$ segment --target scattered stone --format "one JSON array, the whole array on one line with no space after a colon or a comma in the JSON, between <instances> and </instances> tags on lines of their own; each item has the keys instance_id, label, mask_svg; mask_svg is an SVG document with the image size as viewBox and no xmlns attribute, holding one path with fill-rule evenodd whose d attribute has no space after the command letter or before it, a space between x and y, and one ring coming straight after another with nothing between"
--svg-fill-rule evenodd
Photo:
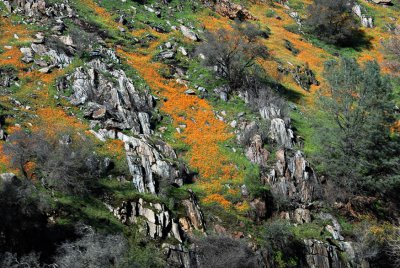
<instances>
[{"instance_id":1,"label":"scattered stone","mask_svg":"<svg viewBox=\"0 0 400 268\"><path fill-rule=\"evenodd\" d=\"M195 41L199 41L199 39L196 33L191 30L185 26L183 25L181 25L180 28L181 31L184 36L189 39Z\"/></svg>"},{"instance_id":2,"label":"scattered stone","mask_svg":"<svg viewBox=\"0 0 400 268\"><path fill-rule=\"evenodd\" d=\"M190 89L189 89L184 92L184 93L188 95L196 95L196 92L194 90Z\"/></svg>"}]
</instances>

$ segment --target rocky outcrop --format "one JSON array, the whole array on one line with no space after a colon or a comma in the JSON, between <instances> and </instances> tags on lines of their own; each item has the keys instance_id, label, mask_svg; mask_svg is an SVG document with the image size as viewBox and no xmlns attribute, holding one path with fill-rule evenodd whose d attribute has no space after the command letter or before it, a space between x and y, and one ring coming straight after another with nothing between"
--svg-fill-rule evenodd
<instances>
[{"instance_id":1,"label":"rocky outcrop","mask_svg":"<svg viewBox=\"0 0 400 268\"><path fill-rule=\"evenodd\" d=\"M280 146L287 148L292 148L296 142L296 137L291 127L291 123L290 118L285 118L282 113L281 109L276 106L272 104L267 106L262 107L259 111L262 118L267 121L270 122L269 137L274 141Z\"/></svg>"},{"instance_id":2,"label":"rocky outcrop","mask_svg":"<svg viewBox=\"0 0 400 268\"><path fill-rule=\"evenodd\" d=\"M17 178L15 174L11 173L3 173L1 174L0 175L0 184L3 183L10 183L17 180Z\"/></svg>"},{"instance_id":3,"label":"rocky outcrop","mask_svg":"<svg viewBox=\"0 0 400 268\"><path fill-rule=\"evenodd\" d=\"M189 39L193 41L199 41L199 37L198 36L195 32L191 30L187 27L183 25L181 25L180 28L181 31L184 36Z\"/></svg>"},{"instance_id":4,"label":"rocky outcrop","mask_svg":"<svg viewBox=\"0 0 400 268\"><path fill-rule=\"evenodd\" d=\"M67 17L65 16L71 17L75 15L74 11L69 5L67 0L61 0L56 3L53 0L51 4L43 0L14 0L8 1L2 0L9 12L12 12L22 14L28 17L34 17L43 19L45 17Z\"/></svg>"},{"instance_id":5,"label":"rocky outcrop","mask_svg":"<svg viewBox=\"0 0 400 268\"><path fill-rule=\"evenodd\" d=\"M373 28L374 26L373 22L373 18L367 16L362 12L363 10L360 4L355 4L352 8L353 13L357 15L360 19L362 26L369 28Z\"/></svg>"},{"instance_id":6,"label":"rocky outcrop","mask_svg":"<svg viewBox=\"0 0 400 268\"><path fill-rule=\"evenodd\" d=\"M320 189L320 184L313 170L305 158L302 152L297 151L292 155L288 150L281 149L276 152L276 157L277 161L273 169L263 179L264 183L271 186L271 190L274 194L276 196L284 199L300 206L309 204L317 198L321 196Z\"/></svg>"},{"instance_id":7,"label":"rocky outcrop","mask_svg":"<svg viewBox=\"0 0 400 268\"><path fill-rule=\"evenodd\" d=\"M193 191L189 190L189 199L186 199L181 202L184 208L185 208L186 216L179 219L179 222L181 227L184 231L186 233L190 235L192 235L194 230L202 232L206 232L205 231L204 217L199 205L198 201Z\"/></svg>"},{"instance_id":8,"label":"rocky outcrop","mask_svg":"<svg viewBox=\"0 0 400 268\"><path fill-rule=\"evenodd\" d=\"M183 245L184 241L188 241L187 237L193 235L192 231L196 230L201 232L205 231L203 216L196 197L193 192L189 189L189 199L183 200L182 204L186 212L186 217L183 217L178 220L175 216L164 204L148 202L142 199L126 201L122 202L120 206L116 207L106 203L107 208L124 224L129 226L133 225L142 233L146 236L159 241L163 242L161 247L167 259L167 267L180 267L185 268L194 267L193 256L193 251ZM184 219L185 224L182 223Z\"/></svg>"},{"instance_id":9,"label":"rocky outcrop","mask_svg":"<svg viewBox=\"0 0 400 268\"><path fill-rule=\"evenodd\" d=\"M339 254L335 246L329 244L324 242L312 239L304 240L305 249L306 251L305 256L308 267L313 268L343 268L347 266L341 261Z\"/></svg>"},{"instance_id":10,"label":"rocky outcrop","mask_svg":"<svg viewBox=\"0 0 400 268\"><path fill-rule=\"evenodd\" d=\"M154 194L159 193L159 184L174 184L179 186L183 185L183 183L186 171L184 170L181 172L175 164L167 160L165 156L159 152L156 148L143 138L137 138L118 133L116 137L125 143L125 147L129 169L132 176L133 183L137 190L142 193L147 192Z\"/></svg>"},{"instance_id":11,"label":"rocky outcrop","mask_svg":"<svg viewBox=\"0 0 400 268\"><path fill-rule=\"evenodd\" d=\"M92 121L92 125L107 129L130 130L134 134L151 134L150 119L149 112L153 106L153 97L146 91L140 91L135 88L131 79L129 79L123 70L117 69L108 65L100 59L94 59L82 67L78 67L72 74L59 81L58 89L65 92L71 89L72 95L68 98L72 104L83 107L85 117Z\"/></svg>"},{"instance_id":12,"label":"rocky outcrop","mask_svg":"<svg viewBox=\"0 0 400 268\"><path fill-rule=\"evenodd\" d=\"M6 137L5 129L4 131L3 126L5 122L5 117L1 115L0 116L0 140L5 140L7 136ZM0 109L2 108L0 104Z\"/></svg>"},{"instance_id":13,"label":"rocky outcrop","mask_svg":"<svg viewBox=\"0 0 400 268\"><path fill-rule=\"evenodd\" d=\"M165 255L167 259L167 268L189 268L194 267L193 262L192 258L193 253L181 245L182 244L177 245L173 245L165 243L162 246Z\"/></svg>"},{"instance_id":14,"label":"rocky outcrop","mask_svg":"<svg viewBox=\"0 0 400 268\"><path fill-rule=\"evenodd\" d=\"M217 13L221 14L223 16L227 17L231 19L248 20L257 20L257 18L251 14L249 10L246 9L246 8L239 4L237 4L230 0L212 0L214 1L207 0L203 0L206 4L213 7Z\"/></svg>"},{"instance_id":15,"label":"rocky outcrop","mask_svg":"<svg viewBox=\"0 0 400 268\"><path fill-rule=\"evenodd\" d=\"M293 131L290 127L290 124L289 124L282 119L280 118L275 118L271 120L270 133L270 138L286 148L292 148L295 140L295 137Z\"/></svg>"},{"instance_id":16,"label":"rocky outcrop","mask_svg":"<svg viewBox=\"0 0 400 268\"><path fill-rule=\"evenodd\" d=\"M136 201L124 201L120 206L116 207L107 204L108 209L124 224L129 225L137 224L145 229L142 229L148 237L155 239L160 238L158 239L174 238L179 242L183 242L179 225L176 219L174 219L172 213L163 204L147 202L141 198ZM140 224L144 222L144 226Z\"/></svg>"},{"instance_id":17,"label":"rocky outcrop","mask_svg":"<svg viewBox=\"0 0 400 268\"><path fill-rule=\"evenodd\" d=\"M269 152L263 146L263 142L261 137L258 133L252 137L250 141L250 145L247 148L245 153L247 158L253 163L257 164L263 167L267 166L267 161L269 157Z\"/></svg>"}]
</instances>

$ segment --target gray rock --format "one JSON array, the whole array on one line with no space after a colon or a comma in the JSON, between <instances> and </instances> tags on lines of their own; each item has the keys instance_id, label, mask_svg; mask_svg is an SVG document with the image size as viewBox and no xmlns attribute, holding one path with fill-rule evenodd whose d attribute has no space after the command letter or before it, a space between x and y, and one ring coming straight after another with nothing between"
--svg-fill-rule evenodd
<instances>
[{"instance_id":1,"label":"gray rock","mask_svg":"<svg viewBox=\"0 0 400 268\"><path fill-rule=\"evenodd\" d=\"M0 174L0 180L3 182L9 183L17 179L16 175L12 173L2 173L4 174Z\"/></svg>"},{"instance_id":2,"label":"gray rock","mask_svg":"<svg viewBox=\"0 0 400 268\"><path fill-rule=\"evenodd\" d=\"M186 216L183 220L182 217L179 221L183 230L191 235L193 230L196 230L201 232L205 232L205 230L204 217L199 205L198 201L193 191L189 189L189 195L190 195L189 199L186 199L181 202L185 209L186 213Z\"/></svg>"},{"instance_id":3,"label":"gray rock","mask_svg":"<svg viewBox=\"0 0 400 268\"><path fill-rule=\"evenodd\" d=\"M178 48L178 50L182 55L187 56L188 54L185 48L181 46L181 47Z\"/></svg>"},{"instance_id":4,"label":"gray rock","mask_svg":"<svg viewBox=\"0 0 400 268\"><path fill-rule=\"evenodd\" d=\"M33 62L33 55L34 57L32 49L28 47L23 47L21 48L20 49L20 50L23 55L22 59L21 60L26 63L30 63Z\"/></svg>"},{"instance_id":5,"label":"gray rock","mask_svg":"<svg viewBox=\"0 0 400 268\"><path fill-rule=\"evenodd\" d=\"M119 207L114 207L109 204L105 204L111 213L124 224L129 225L138 224L142 221L144 221L147 236L153 239L162 238L160 239L172 238L181 243L183 239L180 234L180 229L176 219L174 219L173 215L163 204L147 202L140 198L139 200L123 201Z\"/></svg>"},{"instance_id":6,"label":"gray rock","mask_svg":"<svg viewBox=\"0 0 400 268\"><path fill-rule=\"evenodd\" d=\"M180 28L181 31L184 36L189 39L195 41L199 41L199 39L196 33L191 30L185 26L183 25L181 25Z\"/></svg>"},{"instance_id":7,"label":"gray rock","mask_svg":"<svg viewBox=\"0 0 400 268\"><path fill-rule=\"evenodd\" d=\"M269 156L269 152L264 148L263 149L263 144L262 139L260 135L256 134L251 138L250 143L251 141L250 146L248 146L245 153L247 158L253 163L255 163L263 167L267 166L267 161Z\"/></svg>"},{"instance_id":8,"label":"gray rock","mask_svg":"<svg viewBox=\"0 0 400 268\"><path fill-rule=\"evenodd\" d=\"M294 144L295 138L293 131L291 130L289 125L287 125L283 119L279 118L273 118L271 121L270 130L269 134L271 139L275 141L278 145L283 146L286 148L292 148Z\"/></svg>"},{"instance_id":9,"label":"gray rock","mask_svg":"<svg viewBox=\"0 0 400 268\"><path fill-rule=\"evenodd\" d=\"M150 110L153 106L153 99L147 91L138 91L134 86L132 81L128 78L123 70L115 69L111 69L99 59L95 59L90 62L84 67L79 67L70 75L65 78L66 84L71 84L73 93L69 98L72 104L79 106L83 105L88 112L85 115L90 118L100 120L100 124L102 128L112 129L129 130L136 134L151 134L150 119L148 114L143 110ZM99 113L94 113L93 107L93 103L100 107ZM60 81L59 90L63 90L69 88Z\"/></svg>"},{"instance_id":10,"label":"gray rock","mask_svg":"<svg viewBox=\"0 0 400 268\"><path fill-rule=\"evenodd\" d=\"M156 178L167 182L174 183L181 175L179 171L170 163L165 158L157 149L143 138L141 139L125 135L121 133L118 133L118 138L123 141L124 140L129 169L133 179L133 184L138 191L142 193L146 192L156 194Z\"/></svg>"},{"instance_id":11,"label":"gray rock","mask_svg":"<svg viewBox=\"0 0 400 268\"><path fill-rule=\"evenodd\" d=\"M308 267L323 268L337 268L346 267L345 265L339 257L338 251L337 251L336 247L320 241L311 239L308 239L303 241L306 248L306 259Z\"/></svg>"},{"instance_id":12,"label":"gray rock","mask_svg":"<svg viewBox=\"0 0 400 268\"><path fill-rule=\"evenodd\" d=\"M301 224L305 223L309 223L311 222L311 218L310 211L307 209L297 208L294 212L294 217L293 217L295 222Z\"/></svg>"},{"instance_id":13,"label":"gray rock","mask_svg":"<svg viewBox=\"0 0 400 268\"><path fill-rule=\"evenodd\" d=\"M184 92L184 93L188 95L196 95L196 92L194 90L190 89L189 89Z\"/></svg>"},{"instance_id":14,"label":"gray rock","mask_svg":"<svg viewBox=\"0 0 400 268\"><path fill-rule=\"evenodd\" d=\"M281 149L276 152L277 161L274 167L264 179L264 183L269 185L271 187L271 191L276 195L286 200L292 201L300 207L303 205L307 205L317 198L321 198L320 184L313 170L307 161L306 161L302 152L298 151L292 156L289 156L285 149Z\"/></svg>"}]
</instances>

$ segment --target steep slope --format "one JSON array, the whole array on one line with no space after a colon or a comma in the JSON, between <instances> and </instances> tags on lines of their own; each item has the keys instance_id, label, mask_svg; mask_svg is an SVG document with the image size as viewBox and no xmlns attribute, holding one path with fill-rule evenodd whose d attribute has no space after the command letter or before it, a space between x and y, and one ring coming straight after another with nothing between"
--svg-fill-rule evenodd
<instances>
[{"instance_id":1,"label":"steep slope","mask_svg":"<svg viewBox=\"0 0 400 268\"><path fill-rule=\"evenodd\" d=\"M313 1L278 1L272 4L261 1L238 1L241 5L228 1L159 1L63 0L1 1L0 34L0 174L2 186L20 187L20 181L33 185L38 196L43 196L47 203L42 209L46 223L38 227L49 247L43 250L40 241L29 241L26 247L15 250L19 257L33 251L43 252L41 263L59 263L61 251L57 247L68 240L79 241L87 235L95 237L91 232L108 235L121 234L127 249L121 264L112 256L102 264L99 257L94 266L145 267L296 267L375 267L392 265L385 250L386 242L397 235L398 209L395 204L375 196L357 196L346 203L330 202L328 194L334 192L326 178L316 173L306 154L315 151L311 118L318 115L316 100L320 90L329 86L324 78L324 62L345 55L352 55L360 62L376 60L387 74L395 75L386 66L382 42L394 34L385 30L387 23L398 24L399 3L385 7L361 0L362 11L374 17L375 28L362 28L367 34L370 44L356 49L335 47L324 43L299 29L306 15L304 8ZM267 78L263 88L278 96L265 102L251 95L251 89L228 90L226 81L212 68L205 67L196 48L206 41L206 31L217 32L221 28L235 32L234 19L240 19L264 29L265 36L256 40L269 51L269 57L255 59ZM87 149L94 158L83 162L91 171L69 169L70 159L85 154ZM90 182L70 181L72 190L57 183L70 176L66 172L90 174ZM73 232L78 221L86 224L88 233ZM13 247L0 239L1 257ZM59 159L59 148L66 148L64 161ZM39 147L52 157L41 158Z\"/></svg>"}]
</instances>

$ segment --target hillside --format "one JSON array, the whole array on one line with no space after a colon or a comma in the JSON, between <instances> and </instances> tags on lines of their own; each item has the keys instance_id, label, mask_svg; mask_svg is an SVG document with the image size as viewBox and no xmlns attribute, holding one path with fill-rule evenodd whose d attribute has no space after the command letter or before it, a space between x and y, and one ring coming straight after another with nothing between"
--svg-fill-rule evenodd
<instances>
[{"instance_id":1,"label":"hillside","mask_svg":"<svg viewBox=\"0 0 400 268\"><path fill-rule=\"evenodd\" d=\"M400 0L255 0L249 1L217 0L0 0L0 267L22 267L272 267L398 267L400 263L400 134Z\"/></svg>"}]
</instances>

